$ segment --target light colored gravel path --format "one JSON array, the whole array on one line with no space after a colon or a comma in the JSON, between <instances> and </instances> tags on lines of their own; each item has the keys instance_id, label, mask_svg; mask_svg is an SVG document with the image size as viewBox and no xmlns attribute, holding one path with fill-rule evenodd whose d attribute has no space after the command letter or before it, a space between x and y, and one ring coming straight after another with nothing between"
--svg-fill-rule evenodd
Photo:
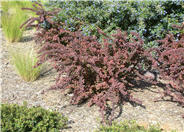
<instances>
[{"instance_id":1,"label":"light colored gravel path","mask_svg":"<svg viewBox=\"0 0 184 132\"><path fill-rule=\"evenodd\" d=\"M87 132L95 130L99 125L100 119L100 115L97 106L89 107L85 104L78 106L70 105L71 94L66 95L62 94L59 90L55 90L47 91L54 83L55 78L57 74L53 69L42 76L34 82L30 82L28 83L23 81L16 73L13 66L9 62L8 56L7 45L3 37L1 39L3 43L1 45L2 49L1 56L1 62L2 62L0 66L1 70L1 77L2 81L1 85L2 91L2 98L1 103L14 103L21 104L25 101L27 101L29 106L41 106L47 109L51 109L56 110L62 113L69 118L70 123L69 126L72 127L63 131L66 132ZM157 97L159 97L159 95L156 91L161 88L155 87L146 87L142 89L141 88L134 92L134 96L143 101L144 108L138 106L134 107L128 103L122 107L122 113L120 117L115 120L120 121L132 119L137 120L141 124L145 126L151 124L160 123L161 127L167 130L176 129L181 132L184 131L184 120L181 116L184 112L184 108L179 106L175 103L166 101L154 102L153 100ZM15 43L10 47L28 48L32 46L30 45L35 45L33 40L25 42ZM24 37L32 35L32 32L28 32L24 34ZM44 72L50 69L45 67Z\"/></svg>"}]
</instances>

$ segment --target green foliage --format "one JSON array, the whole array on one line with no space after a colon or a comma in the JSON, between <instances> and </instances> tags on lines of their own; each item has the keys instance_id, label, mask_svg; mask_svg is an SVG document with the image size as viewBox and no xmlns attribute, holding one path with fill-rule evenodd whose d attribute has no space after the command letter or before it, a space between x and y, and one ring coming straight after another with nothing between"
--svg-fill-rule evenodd
<instances>
[{"instance_id":1,"label":"green foliage","mask_svg":"<svg viewBox=\"0 0 184 132\"><path fill-rule=\"evenodd\" d=\"M24 29L20 29L21 24L27 20L29 16L33 15L33 13L29 12L22 11L21 8L24 7L32 7L32 3L28 1L2 1L1 3L2 9L1 24L3 31L4 34L8 42L15 42L20 41L21 38L23 34Z\"/></svg>"},{"instance_id":2,"label":"green foliage","mask_svg":"<svg viewBox=\"0 0 184 132\"><path fill-rule=\"evenodd\" d=\"M103 125L95 132L162 132L162 128L161 130L158 126L151 126L148 128L144 128L144 127L139 125L134 121L125 121L123 122L122 122L118 124L119 123L114 123L110 126L103 126Z\"/></svg>"},{"instance_id":3,"label":"green foliage","mask_svg":"<svg viewBox=\"0 0 184 132\"><path fill-rule=\"evenodd\" d=\"M140 35L145 41L146 47L157 46L157 43L153 41L155 40L164 38L165 34L169 31L175 32L175 34L179 33L171 27L174 24L178 24L182 22L184 17L184 4L181 0L177 1L131 1L126 0L122 1L55 1L51 1L46 4L48 10L55 8L60 8L61 10L59 14L53 19L58 19L63 20L61 21L67 25L63 28L73 31L77 30L78 27L86 35L96 35L100 37L96 29L98 27L106 33L111 34L118 28L124 31L137 31Z\"/></svg>"},{"instance_id":4,"label":"green foliage","mask_svg":"<svg viewBox=\"0 0 184 132\"><path fill-rule=\"evenodd\" d=\"M61 113L56 112L52 112L44 109L40 107L36 107L28 108L26 105L20 106L16 104L2 104L1 107L1 128L2 132L26 132L30 131L35 132L58 132L62 129L66 127L67 120L68 119L60 114Z\"/></svg>"},{"instance_id":5,"label":"green foliage","mask_svg":"<svg viewBox=\"0 0 184 132\"><path fill-rule=\"evenodd\" d=\"M23 80L28 81L32 81L36 80L39 77L40 73L42 67L40 66L39 66L35 68L33 67L35 66L37 62L37 58L34 52L33 53L33 48L31 51L27 51L13 50L12 49L8 52L10 52L11 60L12 64L14 65L16 70L20 76L21 76Z\"/></svg>"}]
</instances>

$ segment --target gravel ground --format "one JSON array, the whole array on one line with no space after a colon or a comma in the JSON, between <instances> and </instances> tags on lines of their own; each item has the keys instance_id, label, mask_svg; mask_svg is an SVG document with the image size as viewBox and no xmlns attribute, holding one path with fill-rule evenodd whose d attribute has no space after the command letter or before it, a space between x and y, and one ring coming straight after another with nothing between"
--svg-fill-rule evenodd
<instances>
[{"instance_id":1,"label":"gravel ground","mask_svg":"<svg viewBox=\"0 0 184 132\"><path fill-rule=\"evenodd\" d=\"M9 63L7 47L12 47L29 48L35 45L34 41L30 37L33 32L27 31L24 35L23 42L15 43L11 44L7 44L3 37L1 37L1 65L0 63L1 71L1 91L0 91L2 95L1 100L2 103L14 103L21 104L26 100L29 106L41 106L47 109L51 109L56 110L62 113L69 118L69 126L71 127L63 131L66 132L85 132L92 131L99 127L100 118L100 114L96 106L88 107L86 103L80 106L70 105L70 99L72 94L65 95L58 90L47 90L55 83L55 79L57 74L54 70L49 70L49 67L45 67L41 77L37 80L33 82L24 82L16 73L13 66ZM143 101L143 107L139 106L133 106L129 103L122 106L122 114L114 121L120 121L132 119L145 126L149 124L153 124L160 123L161 127L166 130L176 129L180 132L184 131L184 120L181 116L184 112L184 108L179 106L175 103L167 101L163 101L155 102L153 100L161 95L157 91L158 89L162 90L161 88L157 87L143 85L135 91L133 94L135 97Z\"/></svg>"}]
</instances>

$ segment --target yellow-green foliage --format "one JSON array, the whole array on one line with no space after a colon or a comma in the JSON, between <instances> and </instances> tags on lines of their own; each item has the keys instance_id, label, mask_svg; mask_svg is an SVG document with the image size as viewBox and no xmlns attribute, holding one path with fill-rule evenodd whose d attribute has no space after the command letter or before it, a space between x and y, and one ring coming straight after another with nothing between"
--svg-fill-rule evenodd
<instances>
[{"instance_id":1,"label":"yellow-green foliage","mask_svg":"<svg viewBox=\"0 0 184 132\"><path fill-rule=\"evenodd\" d=\"M23 34L24 29L20 29L21 24L22 24L27 20L29 16L33 15L35 15L29 12L26 12L20 9L23 7L32 7L32 2L28 1L2 1L1 3L2 9L1 24L3 31L4 34L8 42L16 42L20 40Z\"/></svg>"},{"instance_id":2,"label":"yellow-green foliage","mask_svg":"<svg viewBox=\"0 0 184 132\"><path fill-rule=\"evenodd\" d=\"M134 121L123 121L125 122L118 123L114 123L110 126L103 126L103 125L95 132L162 132L162 129L157 126L151 126L148 128L144 128L144 127L139 125Z\"/></svg>"},{"instance_id":3,"label":"yellow-green foliage","mask_svg":"<svg viewBox=\"0 0 184 132\"><path fill-rule=\"evenodd\" d=\"M15 67L15 68L17 72L22 78L23 80L28 81L32 81L36 80L39 76L41 71L41 66L35 68L34 66L35 66L37 62L37 58L35 53L34 52L32 48L31 51L22 51L15 49L17 50L10 49L9 52L10 52L11 62Z\"/></svg>"},{"instance_id":4,"label":"yellow-green foliage","mask_svg":"<svg viewBox=\"0 0 184 132\"><path fill-rule=\"evenodd\" d=\"M20 25L27 19L25 15L24 17L24 15L20 13L17 13L13 15L3 14L2 17L1 21L3 32L8 42L18 42L21 38L23 34L24 29L20 29Z\"/></svg>"},{"instance_id":5,"label":"yellow-green foliage","mask_svg":"<svg viewBox=\"0 0 184 132\"><path fill-rule=\"evenodd\" d=\"M20 1L14 0L16 1L8 0L3 0L2 2L1 0L2 11L4 12L8 12L10 8L11 9L16 9L14 10L19 9L20 9L24 7L31 8L32 6L32 2L27 0L20 0L22 1L18 0Z\"/></svg>"}]
</instances>

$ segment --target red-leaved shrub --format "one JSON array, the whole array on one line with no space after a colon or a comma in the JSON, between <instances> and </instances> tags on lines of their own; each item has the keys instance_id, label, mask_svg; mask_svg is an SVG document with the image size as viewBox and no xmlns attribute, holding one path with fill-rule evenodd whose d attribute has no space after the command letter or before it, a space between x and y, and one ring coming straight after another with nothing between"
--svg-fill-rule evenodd
<instances>
[{"instance_id":1,"label":"red-leaved shrub","mask_svg":"<svg viewBox=\"0 0 184 132\"><path fill-rule=\"evenodd\" d=\"M184 33L181 33L177 41L173 34L168 34L165 38L165 39L157 41L162 44L157 48L155 49L156 53L154 63L154 68L155 68L159 71L161 79L166 80L167 80L166 86L163 97L166 96L170 96L172 100L177 102L184 106ZM184 30L184 24L181 26L175 26L181 30Z\"/></svg>"},{"instance_id":2,"label":"red-leaved shrub","mask_svg":"<svg viewBox=\"0 0 184 132\"><path fill-rule=\"evenodd\" d=\"M136 36L136 39L129 39L126 33L122 33L123 32L119 31L110 38L103 39L103 43L99 43L95 37L89 37L81 35L80 32L69 33L73 37L73 41L71 41L66 45L58 43L46 43L40 51L40 60L42 64L45 60L50 60L54 64L54 68L58 71L59 75L57 79L56 84L51 88L59 88L64 90L69 88L73 90L73 96L71 102L73 104L78 104L85 100L88 100L90 106L94 104L100 107L100 110L104 119L104 112L108 110L109 106L108 102L110 101L112 104L112 110L114 110L114 106L118 104L124 103L128 101L140 104L142 103L138 100L133 98L130 92L130 88L136 84L133 80L138 80L147 79L143 76L142 67L142 62L146 60L143 47L143 42L136 33L132 33L132 35ZM65 76L62 75L65 74Z\"/></svg>"},{"instance_id":3,"label":"red-leaved shrub","mask_svg":"<svg viewBox=\"0 0 184 132\"><path fill-rule=\"evenodd\" d=\"M62 25L64 25L64 24L58 21L56 21L53 19L55 15L55 14L59 12L60 11L56 9L53 11L46 11L40 3L36 2L34 2L33 5L34 8L22 8L22 10L28 10L32 11L36 13L37 17L32 17L30 18L25 22L21 25L21 29L24 25L26 27L24 28L30 27L34 27L38 30L37 31L35 39L39 44L42 44L47 42L52 43L61 43L66 44L65 40L69 41L68 40L70 39L65 39L65 37L69 37L67 31L62 29ZM36 20L36 24L35 22Z\"/></svg>"},{"instance_id":4,"label":"red-leaved shrub","mask_svg":"<svg viewBox=\"0 0 184 132\"><path fill-rule=\"evenodd\" d=\"M94 104L99 106L104 122L106 113L110 109L112 108L110 122L113 118L115 106L129 101L130 102L141 104L139 100L134 98L131 94L131 89L136 85L136 81L142 80L146 80L151 81L152 78L146 77L144 75L143 68L143 64L149 69L151 69L151 62L147 58L148 54L143 47L143 41L137 33L131 33L132 37L129 37L128 33L123 33L119 30L114 34L112 36L108 36L99 29L99 33L104 36L103 42L99 42L95 36L83 36L79 31L71 32L63 29L62 24L58 21L52 21L52 16L53 18L55 12L49 12L44 10L40 4L36 3L38 7L34 4L35 9L25 9L34 11L39 16L35 18L31 18L22 25L22 26L26 25L27 27L32 26L36 26L39 31L36 36L36 37L39 42L44 42L39 52L40 56L39 64L43 63L49 60L53 65L59 74L56 80L56 84L51 88L56 89L73 89L73 96L71 100L71 104L78 104L82 102L87 100L90 106ZM33 25L34 21L37 21L37 25Z\"/></svg>"}]
</instances>

